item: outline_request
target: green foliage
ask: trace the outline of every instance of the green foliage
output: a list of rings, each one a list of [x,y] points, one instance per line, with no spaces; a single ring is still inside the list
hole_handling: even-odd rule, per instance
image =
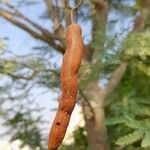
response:
[[[0,39],[0,54],[1,54],[5,46],[5,44],[3,40],[4,39]]]
[[[61,150],[87,150],[87,144],[85,132],[85,128],[81,127],[79,127],[74,133],[74,143],[71,145],[65,146],[67,145],[62,145],[60,149]]]
[[[115,117],[111,117],[109,118],[105,121],[107,125],[113,125],[117,126],[117,131],[115,132],[117,136],[115,137],[119,139],[117,139],[116,144],[121,145],[128,145],[138,141],[142,138],[141,147],[150,147],[149,143],[150,142],[146,143],[150,130],[150,106],[147,102],[150,100],[148,98],[146,103],[146,98],[144,102],[140,99],[139,99],[135,96],[141,96],[142,93],[137,95],[132,93],[128,96],[122,98],[122,102],[121,100],[114,102],[113,100],[114,103],[111,108],[112,109],[110,112],[114,111],[113,113]],[[124,92],[126,93],[119,93],[124,95],[125,94],[126,95],[128,91]],[[117,97],[119,96],[117,93]],[[147,96],[149,95],[148,93]],[[122,131],[121,133],[119,132]],[[146,141],[145,139],[146,137]]]
[[[107,110],[108,118],[105,123],[110,126],[115,126],[116,128],[112,127],[108,127],[108,130],[110,130],[109,134],[112,139],[111,140],[112,145],[115,149],[116,145],[114,143],[121,146],[125,146],[125,149],[136,149],[136,147],[146,148],[150,149],[150,140],[149,136],[150,130],[150,105],[149,100],[150,79],[149,81],[150,75],[150,60],[149,62],[150,54],[150,49],[149,51],[150,43],[150,35],[147,31],[146,33],[134,33],[130,34],[123,44],[122,48],[123,50],[121,56],[121,60],[128,61],[129,65],[128,64],[128,69],[123,79],[120,84],[110,98],[107,104]]]
[[[80,70],[80,74],[82,75],[80,79],[80,88],[86,88],[84,87],[88,86],[89,83],[93,82],[93,81],[98,79],[99,78],[100,68],[101,70],[100,65],[100,64],[99,60],[96,60],[93,64],[89,64],[87,61],[87,63],[85,62],[82,66]]]
[[[149,51],[150,43],[150,33],[148,32],[144,33],[134,33],[130,34],[126,41],[124,42],[123,47],[124,51],[123,58],[124,60],[131,61],[134,63],[131,64],[135,66],[133,67],[137,67],[137,69],[138,69],[142,72],[143,72],[149,76],[150,76],[150,58],[149,60],[150,56],[150,49]],[[134,61],[136,61],[136,63],[135,65]],[[132,47],[131,45],[132,43]]]
[[[43,144],[44,138],[43,138],[41,130],[39,126],[42,121],[39,114],[37,115],[38,110],[38,114],[41,108],[36,106],[36,107],[32,105],[33,103],[33,99],[31,104],[30,105],[32,97],[28,95],[28,90],[32,87],[28,87],[26,82],[20,77],[28,77],[35,69],[35,73],[37,70],[40,75],[40,70],[43,66],[43,64],[39,58],[38,60],[36,56],[34,60],[32,55],[32,59],[28,55],[25,57],[20,56],[16,56],[6,50],[2,49],[4,53],[0,53],[0,76],[1,74],[0,83],[1,81],[0,88],[0,116],[3,122],[1,125],[7,127],[6,132],[2,133],[1,132],[1,137],[7,135],[11,137],[10,140],[12,141],[17,140],[19,139],[23,141],[22,146],[27,145],[29,145],[32,149],[36,149],[38,147],[42,150],[46,149],[45,148],[45,144]],[[8,54],[12,57],[8,58],[4,56]],[[31,98],[29,101],[29,97]],[[34,113],[34,118],[33,116]],[[36,113],[36,118],[35,116]]]
[[[108,118],[105,120],[105,124],[110,125],[114,125],[122,123],[126,122],[125,121],[125,119],[121,117],[111,117],[113,118]]]
[[[104,50],[103,46],[105,41],[105,32],[103,23],[99,25],[98,25],[101,30],[96,30],[96,32],[93,31],[93,40],[91,44],[91,48],[93,48],[95,50],[92,62],[84,61],[84,65],[83,63],[80,70],[80,74],[82,75],[80,79],[80,86],[81,88],[85,88],[87,85],[95,80],[98,80],[100,75],[101,69],[102,69],[101,66],[102,55]]]
[[[121,145],[128,145],[133,143],[139,140],[143,137],[143,132],[139,130],[135,131],[129,134],[119,138],[118,140],[117,138],[116,144]]]
[[[78,150],[86,150],[87,148],[87,143],[85,133],[85,128],[81,127],[79,127],[78,130],[76,130],[74,134],[75,146],[77,149]]]
[[[150,119],[146,120],[137,120],[132,118],[127,115],[125,116],[120,116],[120,118],[111,118],[107,119],[106,123],[107,125],[111,125],[122,124],[131,129],[132,129],[131,132],[123,136],[122,136],[116,140],[116,144],[121,145],[121,146],[126,145],[133,144],[135,142],[140,141],[138,140],[142,139],[141,147],[146,148],[144,147],[149,147],[150,145],[149,143],[150,139],[149,135],[150,131]]]
[[[5,113],[5,118],[7,118],[4,125],[10,127],[11,127],[11,133],[9,129],[7,132],[7,134],[13,134],[11,138],[11,142],[12,141],[19,139],[23,141],[22,146],[27,145],[34,149],[38,147],[42,150],[44,149],[42,145],[42,141],[43,141],[39,127],[38,128],[37,124],[40,118],[34,119],[33,118],[30,113],[32,112],[29,112],[25,113],[17,112],[12,117],[7,114],[7,116]]]
[[[126,39],[123,45],[123,46],[125,50],[125,54],[127,57],[127,59],[138,57],[139,57],[143,60],[145,60],[149,55],[150,57],[149,45],[150,47],[150,38],[149,40],[150,36],[150,33],[149,32],[146,32],[142,33],[133,33],[128,36],[127,41]],[[132,43],[132,47],[131,45]]]
[[[139,10],[141,7],[141,0],[136,0],[136,6],[135,4],[134,9]]]
[[[17,64],[14,62],[9,61],[5,61],[1,60],[1,62],[0,69],[1,69],[0,73],[4,75],[8,74],[14,71],[15,69],[16,71]]]
[[[146,148],[144,147],[150,147],[150,132],[146,132],[148,133],[145,133],[145,135],[142,141],[141,146],[142,147]]]

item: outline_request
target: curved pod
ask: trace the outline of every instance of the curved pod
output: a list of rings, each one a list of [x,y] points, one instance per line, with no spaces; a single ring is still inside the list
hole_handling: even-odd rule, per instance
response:
[[[61,143],[65,135],[70,119],[70,117],[76,103],[76,101],[78,90],[78,70],[79,70],[83,54],[84,46],[82,37],[82,33],[80,25],[76,24],[72,24],[67,28],[66,39],[66,51],[64,55],[63,60],[61,72],[61,76],[62,94],[59,103],[59,107],[54,120],[49,134],[48,149],[51,150],[57,150],[57,149]]]

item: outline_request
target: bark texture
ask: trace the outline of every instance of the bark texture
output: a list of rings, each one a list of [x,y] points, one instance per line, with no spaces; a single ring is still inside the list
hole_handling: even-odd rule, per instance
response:
[[[92,82],[86,90],[84,90],[84,94],[86,95],[87,99],[84,98],[84,100],[82,103],[83,110],[85,119],[87,135],[88,145],[90,150],[106,150],[110,149],[108,147],[109,144],[108,143],[107,131],[106,127],[104,123],[105,115],[105,109],[102,101],[101,96],[100,90],[98,86],[98,82],[94,82],[93,84]]]

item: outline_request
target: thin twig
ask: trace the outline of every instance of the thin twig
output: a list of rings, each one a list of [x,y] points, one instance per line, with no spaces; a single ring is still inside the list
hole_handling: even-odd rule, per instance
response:
[[[19,2],[16,8],[8,2],[9,1],[4,2],[9,8],[14,10],[14,12],[12,16],[13,17],[17,14],[18,10],[25,1],[26,0],[23,0]]]
[[[65,17],[66,18],[71,12],[71,21],[73,24],[73,15],[72,17],[73,13],[72,12],[78,8],[81,4],[83,1],[83,0],[80,1],[80,2],[67,13],[62,20],[56,27],[54,30],[54,31],[57,30],[62,23]]]
[[[74,22],[74,9],[71,13],[71,24],[75,23]]]

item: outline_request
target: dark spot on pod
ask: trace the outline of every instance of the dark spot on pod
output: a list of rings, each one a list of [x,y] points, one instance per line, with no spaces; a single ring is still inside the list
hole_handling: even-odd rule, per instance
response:
[[[60,122],[56,122],[56,124],[58,127],[61,123]]]

